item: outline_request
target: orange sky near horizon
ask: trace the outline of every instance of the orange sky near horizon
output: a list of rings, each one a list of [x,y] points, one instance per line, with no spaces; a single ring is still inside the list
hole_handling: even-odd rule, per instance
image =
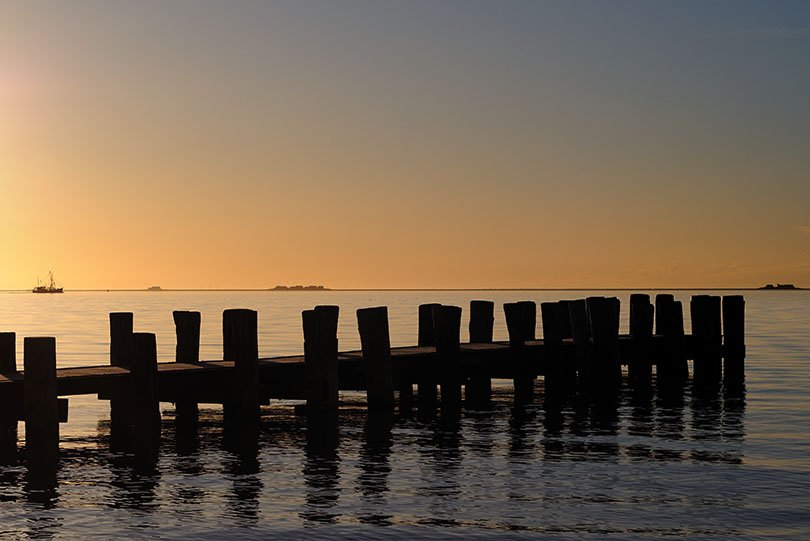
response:
[[[540,6],[516,2],[500,12],[492,4],[472,2],[462,14],[425,2],[386,8],[363,2],[335,5],[306,3],[235,4],[240,9],[202,3],[118,5],[27,2],[8,8],[0,33],[0,289],[27,289],[51,269],[65,289],[146,288],[268,288],[280,284],[319,284],[334,288],[443,288],[756,287],[773,281],[810,287],[810,147],[808,95],[808,34],[794,39],[739,33],[758,23],[756,14],[728,19],[707,10],[701,23],[686,7],[668,6],[672,16],[617,3],[598,18],[561,4]]]

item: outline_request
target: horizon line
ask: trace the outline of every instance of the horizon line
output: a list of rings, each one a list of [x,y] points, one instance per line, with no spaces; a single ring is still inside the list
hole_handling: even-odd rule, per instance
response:
[[[162,288],[158,290],[151,290],[147,288],[93,288],[65,289],[64,292],[146,292],[150,293],[173,292],[201,292],[205,291],[218,292],[295,292],[293,293],[372,291],[386,292],[453,291],[631,291],[679,291],[692,290],[705,291],[714,290],[718,291],[749,290],[786,291],[798,291],[806,289],[798,286],[792,289],[766,289],[762,287],[731,287],[727,286],[721,287],[657,287],[553,287],[549,288],[539,287],[512,287],[446,288],[437,287],[413,288],[334,288],[289,290],[277,290],[273,288]],[[0,289],[0,292],[31,292],[30,288],[24,289]]]

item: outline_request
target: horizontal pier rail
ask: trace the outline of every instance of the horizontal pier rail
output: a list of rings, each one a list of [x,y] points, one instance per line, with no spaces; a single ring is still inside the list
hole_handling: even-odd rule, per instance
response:
[[[112,425],[152,431],[157,402],[177,403],[177,420],[196,421],[198,403],[223,404],[226,416],[256,419],[259,406],[273,399],[307,400],[307,412],[335,415],[339,390],[367,391],[370,408],[383,411],[393,408],[398,391],[400,413],[407,414],[412,406],[414,385],[418,385],[420,415],[436,412],[441,386],[442,412],[455,411],[463,401],[466,408],[483,409],[489,406],[492,379],[514,380],[516,405],[532,402],[536,376],[544,376],[546,403],[576,394],[593,399],[615,390],[623,380],[622,365],[628,365],[628,385],[670,387],[683,384],[689,376],[687,359],[693,360],[696,384],[740,384],[744,377],[744,298],[739,295],[720,297],[697,295],[689,302],[693,334],[683,332],[683,306],[670,295],[656,295],[654,306],[648,295],[636,294],[631,297],[629,334],[618,334],[620,304],[617,298],[591,297],[585,300],[544,303],[540,311],[532,300],[503,305],[510,340],[493,342],[494,302],[472,300],[468,325],[463,324],[462,308],[430,303],[419,307],[418,345],[391,348],[386,307],[361,309],[356,313],[363,349],[338,352],[337,331],[338,306],[320,306],[303,313],[305,355],[257,358],[258,316],[254,310],[226,310],[223,315],[223,360],[199,361],[200,315],[196,312],[174,312],[177,339],[176,362],[155,363],[154,334],[133,333],[132,313],[110,313],[110,365],[55,369],[56,344],[54,338],[26,338],[25,371],[16,371],[15,333],[0,333],[0,430],[0,447],[16,442],[16,420],[23,419],[37,436],[32,445],[43,446],[39,439],[58,439],[58,422],[67,418],[64,396],[91,394],[110,401]],[[546,340],[535,338],[538,314]],[[469,328],[469,341],[460,341],[459,328]]]

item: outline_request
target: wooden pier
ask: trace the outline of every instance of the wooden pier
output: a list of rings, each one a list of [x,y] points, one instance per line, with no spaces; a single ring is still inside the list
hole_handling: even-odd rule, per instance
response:
[[[0,335],[0,449],[16,448],[18,419],[26,423],[26,449],[33,456],[53,454],[58,448],[58,423],[67,421],[67,396],[93,394],[111,403],[111,427],[134,441],[148,441],[160,428],[159,402],[175,403],[177,423],[195,423],[199,403],[222,404],[226,422],[251,423],[258,419],[261,406],[276,398],[307,401],[299,410],[313,420],[336,421],[340,391],[367,391],[369,414],[408,415],[416,404],[420,416],[456,416],[464,409],[486,409],[490,402],[492,378],[514,380],[516,406],[535,401],[535,380],[544,377],[543,403],[553,409],[570,399],[598,401],[617,392],[625,380],[632,388],[662,392],[682,387],[690,377],[688,359],[693,361],[692,379],[695,388],[710,392],[724,385],[741,385],[744,377],[744,298],[739,295],[721,297],[702,295],[692,297],[689,308],[693,334],[684,334],[682,303],[666,295],[633,294],[630,301],[630,334],[619,335],[620,300],[604,297],[536,304],[530,300],[503,305],[510,340],[493,342],[494,302],[473,300],[469,306],[469,340],[461,342],[462,308],[436,304],[420,305],[417,346],[391,348],[386,307],[362,308],[356,314],[362,349],[339,352],[337,337],[338,306],[319,306],[303,312],[304,355],[259,359],[256,311],[240,309],[223,312],[223,360],[199,360],[200,320],[199,312],[174,312],[177,338],[176,362],[157,363],[155,334],[133,332],[133,313],[110,313],[110,365],[56,369],[55,338],[27,336],[24,341],[24,371],[16,371],[16,335],[10,331]],[[538,314],[544,338],[536,338]]]

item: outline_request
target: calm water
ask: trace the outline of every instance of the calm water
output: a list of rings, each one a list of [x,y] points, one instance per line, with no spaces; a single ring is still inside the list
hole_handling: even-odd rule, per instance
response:
[[[109,451],[109,405],[90,396],[70,398],[70,422],[62,427],[61,455],[55,490],[43,491],[30,488],[22,451],[17,465],[0,466],[0,533],[3,537],[260,538],[272,535],[296,538],[592,538],[641,539],[676,536],[703,539],[749,538],[810,539],[810,292],[747,292],[747,378],[745,394],[699,399],[686,392],[681,402],[639,398],[625,390],[617,407],[590,411],[570,408],[548,419],[540,405],[513,411],[510,381],[496,384],[494,411],[465,413],[460,422],[397,420],[391,432],[368,431],[361,394],[345,394],[336,449],[307,445],[306,422],[292,415],[292,403],[278,402],[265,410],[259,438],[231,438],[223,434],[220,408],[203,406],[198,437],[180,437],[174,429],[172,404],[162,404],[164,426],[158,463],[145,469],[128,454]],[[415,343],[417,305],[427,301],[468,306],[470,299],[545,301],[588,296],[595,292],[309,292],[305,293],[255,292],[69,293],[55,296],[0,292],[0,329],[18,332],[18,362],[22,362],[22,336],[56,336],[59,366],[108,363],[108,311],[134,311],[136,331],[157,332],[160,360],[171,361],[174,349],[172,309],[192,309],[202,311],[202,357],[221,358],[220,316],[223,308],[251,308],[259,310],[260,353],[266,356],[302,352],[301,311],[317,304],[340,304],[340,349],[359,348],[354,309],[365,306],[388,305],[393,346]],[[507,338],[500,306],[496,312],[495,339]],[[623,306],[622,332],[626,332],[628,291],[619,293]],[[686,302],[689,292],[673,292]],[[20,450],[25,434],[20,422]]]

